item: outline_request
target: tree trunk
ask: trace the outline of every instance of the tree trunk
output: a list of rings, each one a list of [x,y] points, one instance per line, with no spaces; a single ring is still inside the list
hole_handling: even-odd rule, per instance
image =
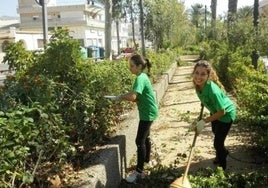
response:
[[[143,7],[143,0],[139,0],[140,14],[140,23],[141,39],[141,43],[142,45],[141,44],[142,55],[145,57],[146,56],[145,47],[144,31],[144,22]]]
[[[120,53],[120,42],[121,44],[120,38],[119,25],[119,21],[120,20],[116,19],[116,26],[117,40],[117,55],[121,54]]]
[[[217,7],[217,0],[211,0],[211,6],[212,18],[211,20],[212,34],[214,40],[216,37],[216,15],[217,11],[216,13]]]
[[[229,24],[235,21],[235,19],[237,11],[237,4],[238,0],[229,0],[228,3],[228,19],[227,17],[228,21],[228,25]]]
[[[110,59],[111,53],[111,37],[112,15],[112,0],[105,0],[105,57],[106,59]]]
[[[254,27],[256,30],[257,31],[258,26],[259,12],[259,0],[254,0],[254,7],[253,14],[254,20],[253,21]]]
[[[132,37],[135,50],[137,50],[138,47],[136,43],[135,32],[135,26],[133,14],[133,5],[131,0],[130,13],[131,18],[132,32]]]

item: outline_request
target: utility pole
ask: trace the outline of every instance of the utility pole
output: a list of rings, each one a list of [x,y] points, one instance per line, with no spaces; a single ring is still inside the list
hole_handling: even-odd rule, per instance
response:
[[[42,6],[42,15],[43,31],[43,40],[44,50],[46,47],[48,36],[48,31],[47,16],[47,4],[49,0],[35,0],[35,2],[41,6]]]

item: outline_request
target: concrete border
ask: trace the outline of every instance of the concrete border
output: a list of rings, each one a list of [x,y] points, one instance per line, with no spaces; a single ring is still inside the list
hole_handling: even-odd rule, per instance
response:
[[[118,187],[120,183],[122,178],[125,178],[125,170],[136,152],[135,138],[136,136],[137,127],[139,120],[138,112],[136,108],[129,113],[124,121],[120,125],[120,127],[124,127],[124,129],[118,131],[117,136],[113,138],[109,144],[99,149],[97,154],[95,154],[96,157],[93,162],[91,161],[89,162],[89,166],[85,166],[83,170],[80,171],[79,175],[80,182],[78,186],[77,184],[72,187],[87,188],[113,188]],[[164,72],[158,82],[153,85],[157,100],[159,104],[165,93],[177,66],[177,62],[174,62],[168,71]],[[83,160],[92,160],[92,155],[91,158],[85,159]]]

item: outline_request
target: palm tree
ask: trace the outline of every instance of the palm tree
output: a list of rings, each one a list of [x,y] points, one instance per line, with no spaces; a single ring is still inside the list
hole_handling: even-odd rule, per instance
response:
[[[212,26],[215,24],[213,22],[216,22],[216,14],[217,4],[217,0],[211,0],[211,8],[212,20]]]
[[[133,5],[134,7],[134,2],[131,0],[130,0],[129,4],[130,14],[131,25],[132,31],[132,38],[135,50],[137,50],[138,47],[136,42],[135,31],[135,23],[134,10]]]
[[[104,5],[105,9],[105,57],[106,59],[110,58],[111,52],[111,38],[112,19],[112,0],[95,0],[98,2]]]
[[[105,10],[105,58],[108,59],[110,58],[111,52],[111,37],[112,39],[111,35],[112,21],[112,0],[104,0]]]
[[[143,7],[143,0],[139,0],[140,16],[140,24],[141,38],[141,42],[142,46],[141,44],[142,54],[144,56],[146,56],[145,48],[145,44],[144,31],[144,22]]]
[[[257,33],[258,24],[259,12],[259,0],[254,0],[253,16],[253,23],[256,30]]]
[[[230,24],[230,23],[235,21],[237,10],[237,4],[238,0],[229,0],[228,3],[228,24]]]
[[[211,11],[212,17],[211,22],[212,32],[213,30],[212,34],[213,38],[215,38],[216,24],[216,14],[217,4],[217,0],[211,0]]]
[[[202,4],[197,4],[199,3],[192,5],[191,8],[192,8],[190,13],[191,15],[191,21],[193,24],[194,25],[198,28],[200,27],[200,20],[203,15],[204,15],[205,11],[205,10]]]
[[[253,10],[252,6],[245,6],[243,7],[238,9],[237,16],[238,19],[242,19],[250,17],[252,17],[252,14]]]
[[[120,50],[120,40],[119,25],[120,20],[122,17],[122,4],[121,2],[116,0],[112,0],[112,17],[115,22],[116,26],[117,40],[117,51],[119,54]]]

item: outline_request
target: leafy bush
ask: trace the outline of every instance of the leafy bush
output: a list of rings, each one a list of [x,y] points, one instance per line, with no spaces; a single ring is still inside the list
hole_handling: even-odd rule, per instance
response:
[[[0,167],[1,182],[0,187],[13,184],[17,187],[22,186],[33,186],[38,187],[49,184],[48,177],[59,172],[63,164],[71,161],[78,164],[81,155],[94,146],[103,142],[106,137],[113,133],[116,126],[120,121],[120,114],[133,107],[133,104],[124,102],[120,103],[110,101],[103,98],[104,95],[116,95],[124,93],[130,90],[134,80],[134,76],[130,74],[128,64],[125,60],[113,62],[109,61],[104,61],[98,64],[87,59],[82,60],[79,42],[70,37],[67,30],[62,29],[55,32],[43,53],[31,52],[24,49],[21,42],[6,45],[7,56],[3,59],[15,73],[8,76],[4,83],[0,88],[0,125],[1,153],[0,158],[4,165]],[[176,52],[170,51],[157,55],[151,51],[148,57],[153,64],[152,73],[152,81],[165,71],[175,59]],[[41,168],[47,168],[44,173]]]
[[[267,186],[268,178],[267,174],[263,172],[241,173],[232,173],[224,172],[221,167],[214,170],[210,168],[204,168],[191,173],[188,177],[190,184],[192,188],[233,188],[233,187],[238,188],[242,188],[249,187],[247,188],[265,187]],[[155,168],[150,171],[150,175],[145,178],[144,180],[140,180],[137,185],[140,186],[152,187],[157,188],[170,187],[170,185],[176,178],[180,178],[183,176],[182,171],[178,171],[178,169],[159,165]],[[122,182],[119,187],[122,188],[133,187],[130,185]]]
[[[68,141],[68,136],[66,133],[66,128],[62,123],[60,115],[55,113],[56,109],[55,106],[42,106],[38,104],[33,104],[32,107],[22,106],[19,105],[5,112],[1,111],[0,114],[0,161],[1,159],[0,174],[1,180],[0,187],[13,184],[19,186],[24,184],[28,185],[34,183],[34,181],[38,181],[38,176],[40,169],[40,164],[51,161],[55,162],[59,166],[65,161],[67,156],[74,151]],[[48,173],[51,169],[47,169]]]

